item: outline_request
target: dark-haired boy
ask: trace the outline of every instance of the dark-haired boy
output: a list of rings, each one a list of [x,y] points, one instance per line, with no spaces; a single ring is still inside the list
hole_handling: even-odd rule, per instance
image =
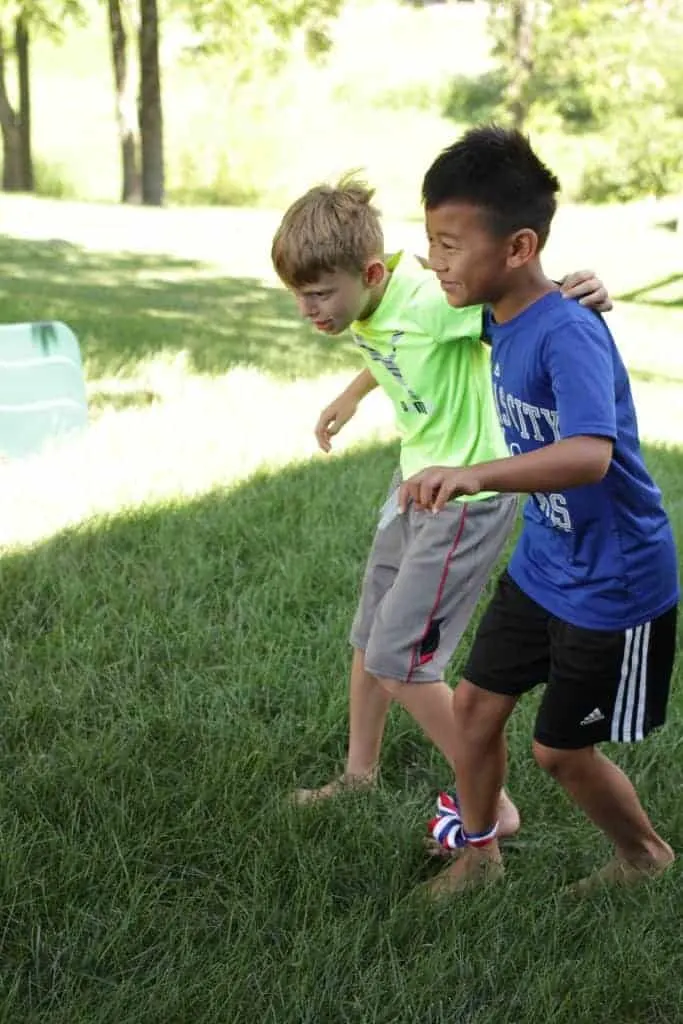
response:
[[[599,882],[627,882],[660,874],[674,861],[673,850],[654,830],[629,779],[595,746],[603,741],[636,742],[664,722],[674,656],[678,593],[677,562],[673,534],[658,491],[643,462],[628,375],[608,329],[599,316],[563,299],[543,271],[539,258],[555,211],[559,182],[537,157],[524,135],[492,126],[472,130],[438,157],[426,174],[423,187],[430,261],[452,306],[486,303],[485,328],[492,345],[491,364],[495,402],[511,456],[461,468],[435,467],[416,474],[402,486],[400,503],[439,512],[450,498],[488,491],[528,494],[521,537],[478,630],[462,680],[454,692],[455,735],[453,745],[464,853],[435,880],[435,892],[452,892],[500,875],[503,869],[496,834],[496,802],[505,771],[505,724],[522,694],[546,682],[532,745],[536,759],[615,846],[615,858],[578,887],[583,891]]]

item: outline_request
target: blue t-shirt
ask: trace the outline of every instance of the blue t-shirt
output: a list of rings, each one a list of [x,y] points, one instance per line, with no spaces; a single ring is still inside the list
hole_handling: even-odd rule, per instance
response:
[[[589,629],[620,630],[635,627],[662,614],[676,603],[678,596],[677,559],[672,531],[658,490],[644,465],[628,375],[613,339],[602,318],[554,291],[541,298],[513,319],[499,326],[488,309],[485,315],[486,332],[492,343],[492,377],[497,410],[511,455],[533,451],[561,439],[579,435],[592,435],[614,439],[613,457],[606,476],[601,482],[557,492],[532,494],[525,505],[523,530],[508,569],[518,586],[542,607],[566,622]]]

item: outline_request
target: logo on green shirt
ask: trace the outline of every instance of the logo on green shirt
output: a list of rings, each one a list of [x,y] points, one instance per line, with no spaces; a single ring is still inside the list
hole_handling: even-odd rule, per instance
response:
[[[395,331],[391,337],[391,351],[384,355],[370,345],[357,334],[351,332],[357,346],[365,351],[372,361],[380,363],[392,376],[405,391],[410,399],[409,403],[404,400],[400,402],[402,410],[407,413],[411,410],[424,415],[428,415],[429,411],[425,403],[407,383],[397,363],[397,344],[404,335],[404,331]]]

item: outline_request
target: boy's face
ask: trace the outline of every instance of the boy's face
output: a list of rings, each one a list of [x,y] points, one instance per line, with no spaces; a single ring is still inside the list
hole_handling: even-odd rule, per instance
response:
[[[479,208],[466,203],[453,202],[426,211],[426,227],[429,243],[429,265],[438,277],[450,305],[458,307],[497,302],[503,293],[508,276],[511,271],[511,238],[498,238],[487,228],[484,212]]]
[[[301,315],[312,323],[321,332],[332,335],[338,335],[348,328],[353,321],[365,317],[371,296],[372,275],[368,270],[362,275],[353,275],[343,270],[337,270],[333,272],[324,273],[313,283],[290,289],[296,299]]]

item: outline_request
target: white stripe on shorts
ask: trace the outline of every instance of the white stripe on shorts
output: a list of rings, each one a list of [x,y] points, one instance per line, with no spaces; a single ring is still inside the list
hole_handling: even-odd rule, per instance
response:
[[[616,742],[635,742],[643,739],[643,733],[647,691],[647,670],[651,624],[648,622],[643,625],[625,631],[625,641],[620,680],[611,723],[611,741]]]
[[[643,638],[640,671],[639,690],[638,702],[636,712],[634,741],[642,741],[644,737],[644,722],[646,705],[648,661],[651,623],[647,622],[643,627]]]

